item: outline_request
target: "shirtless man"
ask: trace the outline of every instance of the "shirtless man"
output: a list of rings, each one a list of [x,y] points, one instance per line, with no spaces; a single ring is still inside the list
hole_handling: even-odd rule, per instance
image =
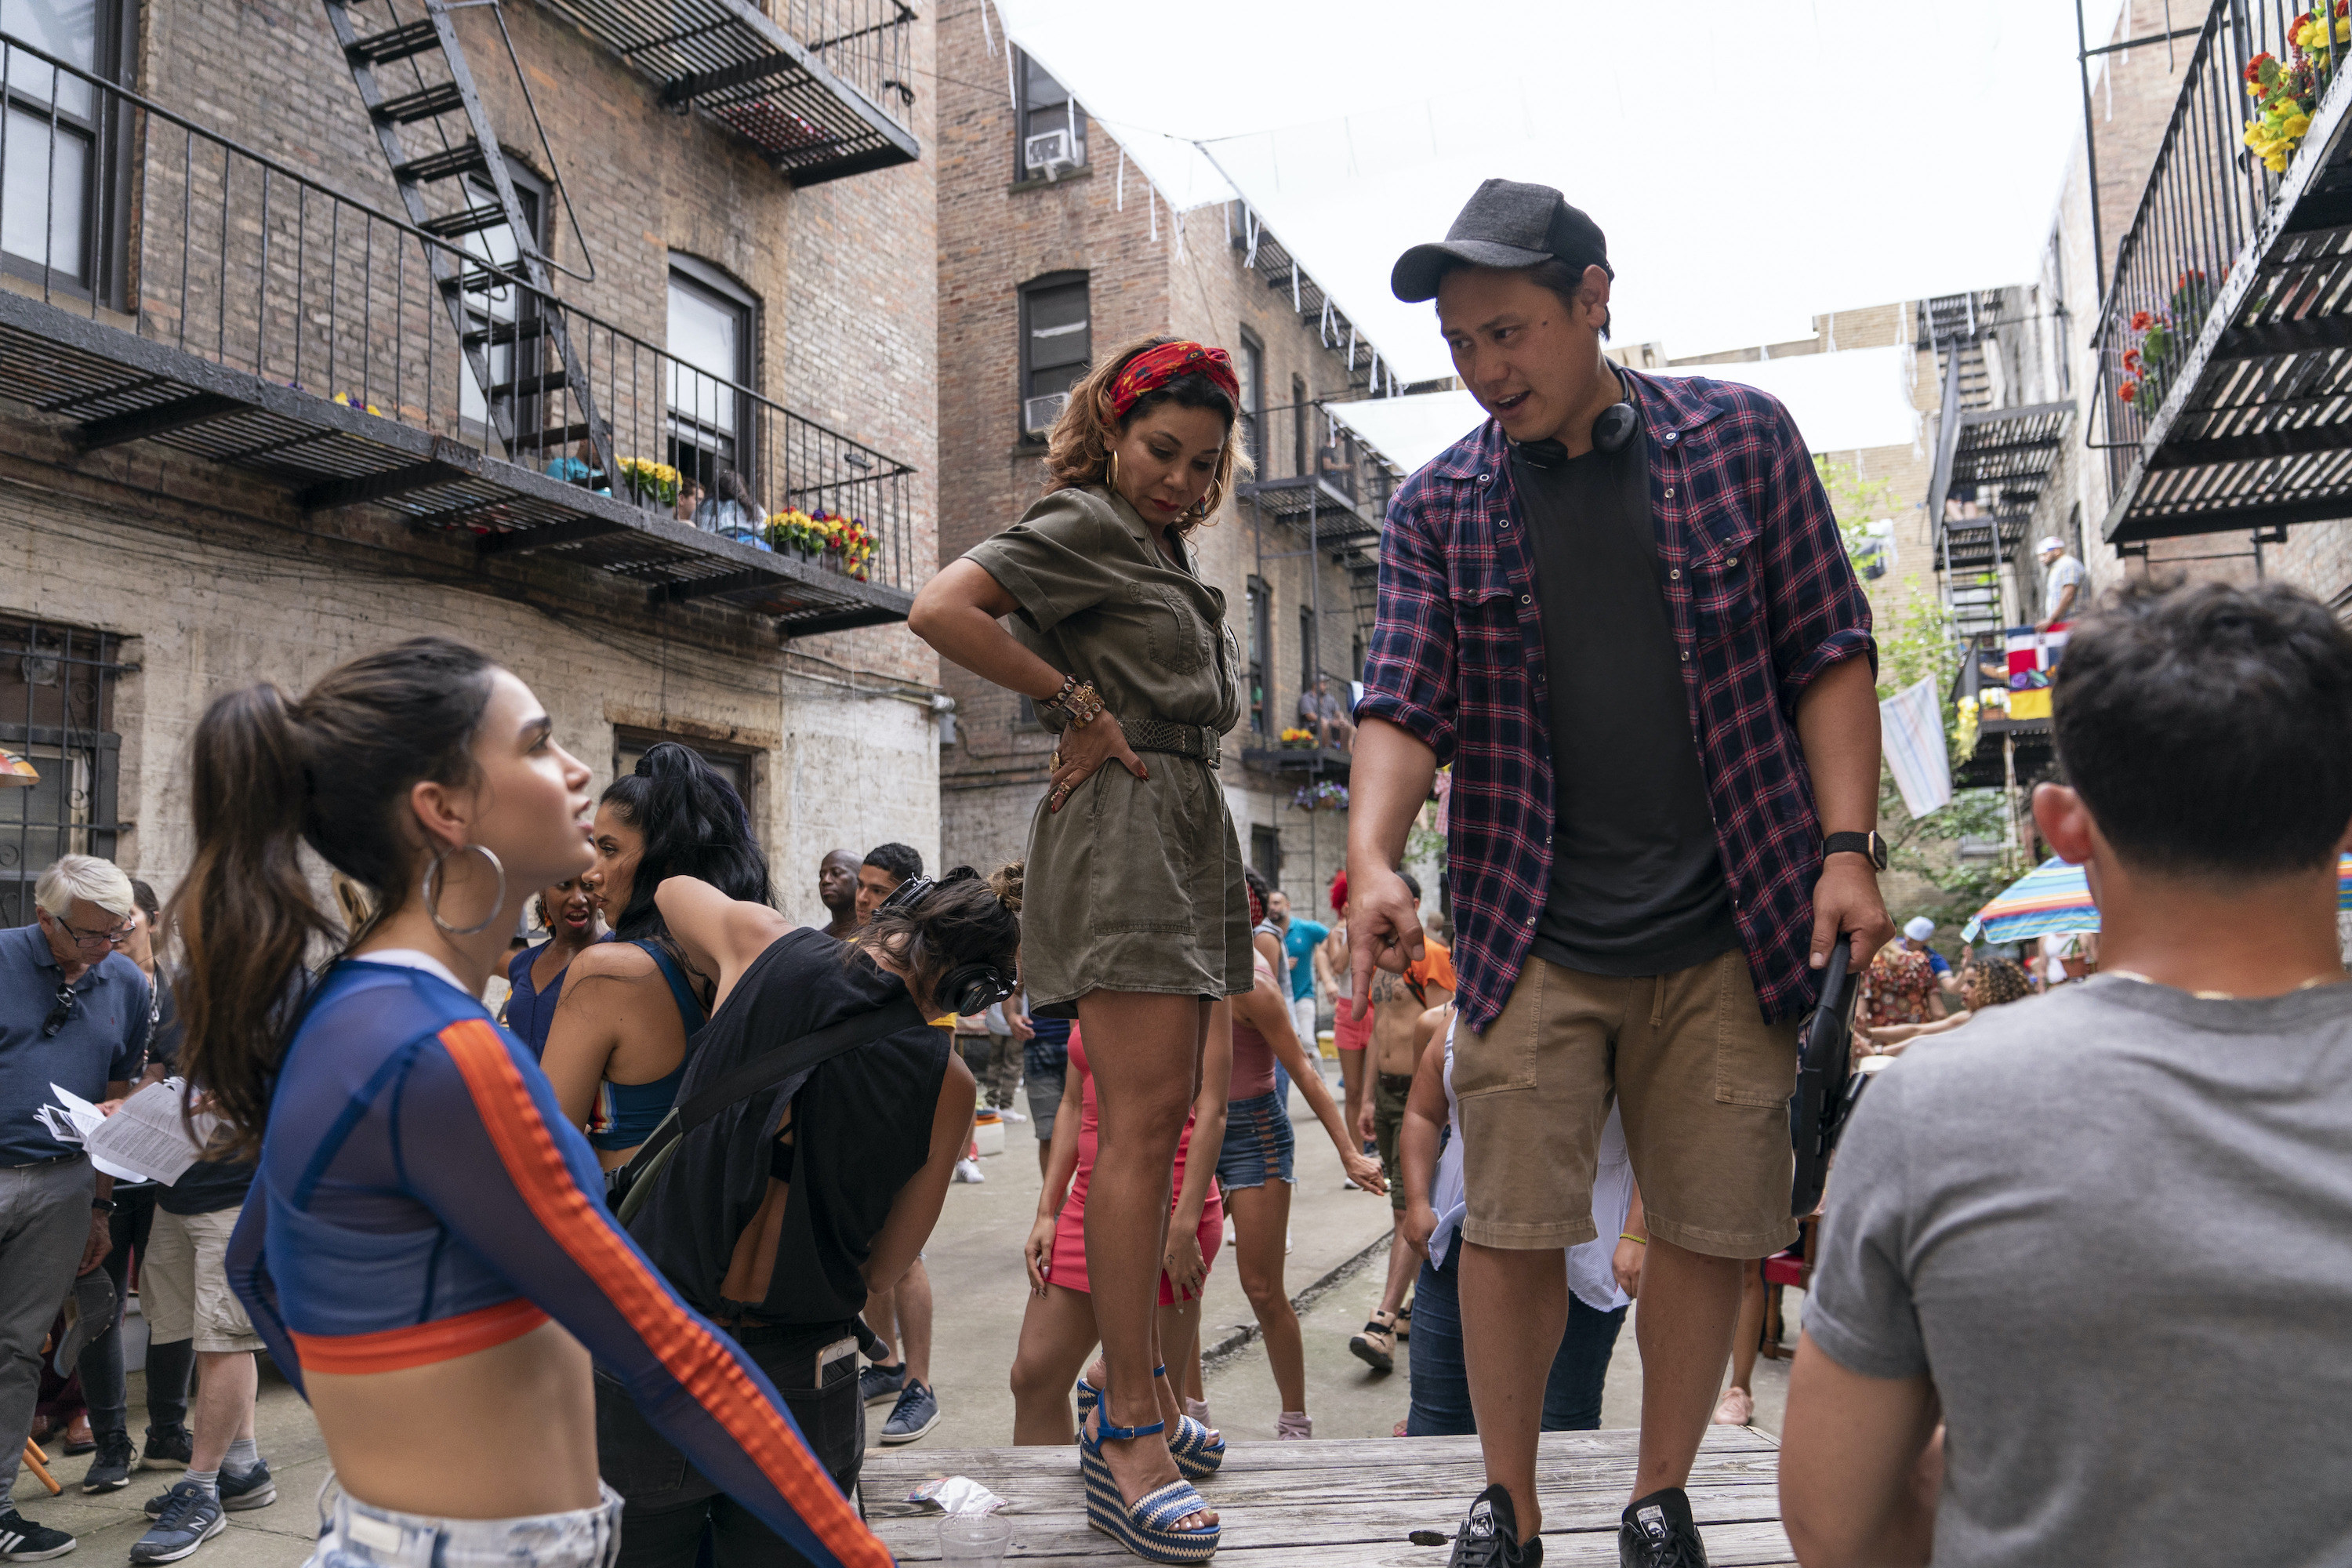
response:
[[[1381,1304],[1363,1330],[1350,1338],[1350,1352],[1379,1371],[1393,1369],[1399,1310],[1420,1262],[1404,1236],[1405,1204],[1399,1184],[1398,1136],[1417,1062],[1416,1036],[1424,1015],[1451,1002],[1456,983],[1448,950],[1423,928],[1423,955],[1400,974],[1374,970],[1367,996],[1373,1015],[1370,1055],[1374,1074],[1360,1114],[1360,1134],[1375,1139],[1388,1176],[1392,1205],[1392,1230],[1387,1279]],[[1400,872],[1418,912],[1422,892],[1415,878]]]
[[[857,909],[859,859],[854,851],[837,847],[828,852],[820,862],[818,883],[820,900],[830,917],[824,934],[845,942],[861,923]]]

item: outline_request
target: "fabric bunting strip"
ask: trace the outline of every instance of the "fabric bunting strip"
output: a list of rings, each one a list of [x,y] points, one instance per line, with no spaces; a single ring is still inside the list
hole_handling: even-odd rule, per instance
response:
[[[1156,243],[1160,237],[1157,215],[1156,188],[1147,179],[1147,204],[1150,213],[1150,239]]]
[[[1244,207],[1244,230],[1246,241],[1245,268],[1255,268],[1262,228],[1254,210]]]
[[[1123,147],[1120,151],[1116,181],[1116,211],[1124,212],[1124,176],[1126,162],[1126,155]]]
[[[978,7],[984,39],[990,58],[995,58],[996,52],[994,38],[989,25],[987,5],[984,0]]]

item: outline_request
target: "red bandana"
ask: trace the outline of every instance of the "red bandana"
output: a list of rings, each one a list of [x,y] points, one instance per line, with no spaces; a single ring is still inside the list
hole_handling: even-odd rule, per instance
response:
[[[1198,370],[1238,405],[1239,385],[1228,352],[1184,340],[1153,347],[1136,355],[1118,374],[1111,387],[1110,399],[1114,416],[1123,419],[1140,398],[1182,374]]]

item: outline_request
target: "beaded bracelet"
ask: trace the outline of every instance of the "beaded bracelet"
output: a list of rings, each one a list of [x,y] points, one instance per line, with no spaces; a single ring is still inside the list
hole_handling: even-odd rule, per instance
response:
[[[1621,1239],[1632,1241],[1646,1246],[1649,1238],[1628,1232],[1621,1232]]]
[[[1043,705],[1063,712],[1071,729],[1082,729],[1103,711],[1105,704],[1090,681],[1079,682],[1075,676],[1066,676],[1062,689]]]

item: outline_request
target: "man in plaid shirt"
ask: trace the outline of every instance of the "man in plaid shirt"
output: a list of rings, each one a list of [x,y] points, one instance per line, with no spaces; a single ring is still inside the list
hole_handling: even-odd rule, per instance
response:
[[[1549,187],[1487,181],[1444,242],[1407,251],[1391,278],[1400,299],[1433,300],[1460,376],[1492,418],[1406,482],[1391,504],[1382,546],[1378,614],[1353,758],[1349,868],[1359,998],[1376,963],[1391,970],[1418,956],[1422,938],[1396,867],[1438,764],[1452,763],[1449,859],[1460,989],[1453,1068],[1467,1191],[1458,1279],[1471,1394],[1490,1484],[1465,1518],[1454,1557],[1460,1568],[1520,1568],[1540,1561],[1533,1464],[1542,1388],[1570,1318],[1560,1249],[1594,1240],[1590,1195],[1600,1135],[1613,1100],[1620,1107],[1642,1200],[1635,1226],[1644,1409],[1638,1473],[1619,1540],[1627,1568],[1705,1563],[1684,1487],[1720,1388],[1746,1269],[1794,1238],[1786,1102],[1793,1086],[1797,1026],[1842,932],[1857,970],[1893,932],[1876,886],[1879,749],[1870,613],[1804,446],[1780,404],[1744,385],[1619,372],[1603,356],[1612,274],[1600,228]]]

